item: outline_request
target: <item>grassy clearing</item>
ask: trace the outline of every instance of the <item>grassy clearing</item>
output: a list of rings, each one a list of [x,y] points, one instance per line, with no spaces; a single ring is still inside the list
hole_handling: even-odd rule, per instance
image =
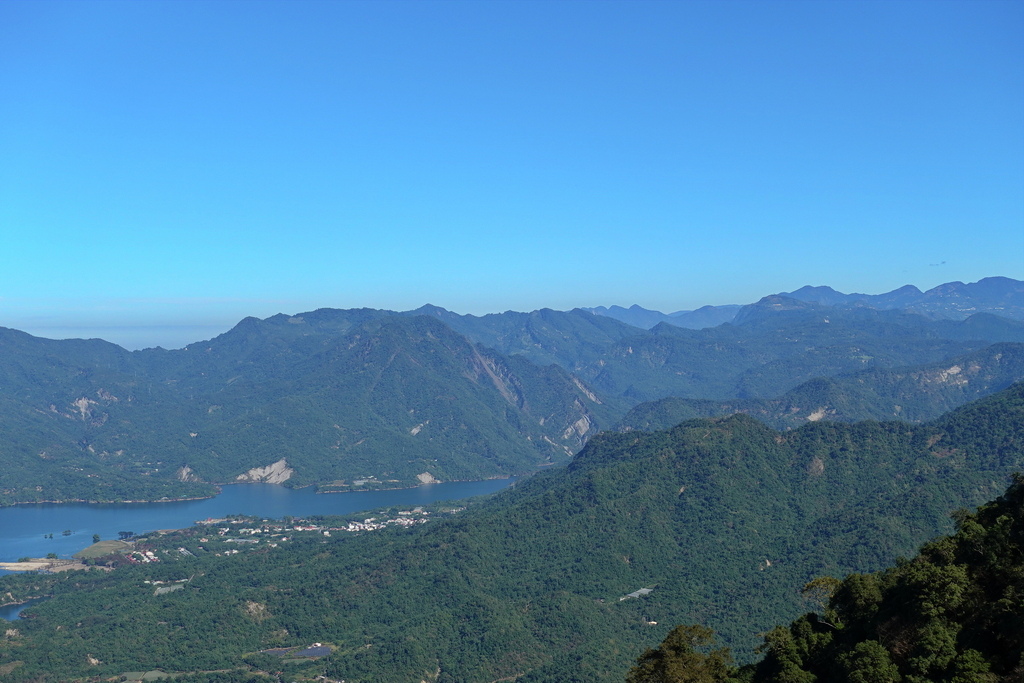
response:
[[[74,557],[80,559],[93,559],[114,553],[128,550],[132,548],[132,544],[127,542],[115,540],[106,540],[94,544],[75,554]]]

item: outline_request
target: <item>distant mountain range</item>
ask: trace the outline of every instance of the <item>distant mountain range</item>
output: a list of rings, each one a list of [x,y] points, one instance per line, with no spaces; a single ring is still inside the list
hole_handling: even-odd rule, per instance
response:
[[[539,365],[555,363],[568,370],[609,401],[632,404],[669,396],[693,398],[767,398],[776,396],[806,380],[874,367],[892,367],[933,362],[1005,341],[1024,342],[1024,322],[981,313],[962,320],[935,320],[916,313],[861,307],[831,307],[775,295],[741,308],[732,323],[700,330],[689,330],[662,323],[647,331],[579,309],[566,312],[544,309],[530,313],[507,313],[482,316],[460,315],[432,306],[409,313],[435,316],[474,342],[507,355],[522,356]]]
[[[328,309],[242,321],[224,335],[177,350],[128,351],[100,340],[51,341],[0,327],[0,503],[52,500],[149,500],[211,494],[220,482],[271,481],[329,491],[406,486],[433,480],[529,475],[495,497],[413,527],[239,545],[229,555],[209,550],[210,528],[146,539],[161,561],[107,572],[0,577],[0,592],[10,600],[51,595],[0,640],[0,672],[16,681],[66,681],[157,668],[211,680],[263,671],[365,683],[400,681],[621,681],[631,663],[679,622],[714,627],[742,661],[752,661],[761,633],[808,610],[799,590],[812,577],[878,570],[951,524],[949,512],[993,498],[1024,465],[1024,321],[1007,313],[1024,307],[1015,281],[992,277],[974,285],[951,284],[923,293],[913,309],[883,306],[818,288],[764,297],[713,328],[688,329],[660,321],[649,330],[580,309],[465,317],[432,305],[410,312]],[[265,651],[315,642],[332,649],[322,660],[290,662]],[[820,630],[796,624],[792,633],[809,651],[826,647]],[[893,639],[888,617],[874,624],[899,653],[917,641]],[[932,575],[943,586],[960,586],[953,570]],[[152,585],[168,580],[181,587],[167,594]]]
[[[901,420],[921,422],[936,418],[947,410],[1003,389],[1024,378],[1024,343],[999,343],[969,354],[940,362],[908,367],[871,369],[852,373],[814,379],[801,384],[777,398],[722,401],[670,397],[637,405],[624,417],[617,427],[620,431],[668,429],[684,420],[701,417],[715,417],[738,413],[748,414],[777,429],[791,429],[815,421],[855,422],[865,420]]]
[[[988,277],[975,283],[949,282],[923,292],[913,285],[906,285],[891,292],[879,295],[853,294],[843,294],[828,287],[805,287],[782,296],[831,306],[842,305],[862,305],[884,310],[899,309],[920,313],[935,318],[961,320],[977,313],[988,313],[1019,320],[1024,318],[1024,282],[1004,277]]]
[[[845,301],[835,305],[774,294],[738,310],[730,322],[703,329],[687,329],[662,322],[647,330],[583,310],[463,316],[432,305],[405,313],[368,309],[330,309],[242,321],[224,335],[177,350],[150,349],[132,352],[100,340],[51,341],[0,327],[0,504],[36,500],[147,500],[209,494],[212,484],[239,481],[272,481],[295,485],[315,484],[322,490],[405,486],[432,480],[475,479],[528,473],[567,461],[596,433],[614,427],[638,403],[665,401],[636,411],[621,424],[625,427],[668,426],[667,420],[742,411],[781,427],[795,427],[815,415],[832,420],[891,419],[923,420],[1021,379],[1018,345],[1024,343],[1024,321],[984,311],[957,319]],[[1002,312],[1024,309],[1019,282],[991,277],[973,285],[946,284],[923,294],[934,306],[964,311],[998,299]],[[944,372],[948,382],[925,381]]]
[[[619,306],[588,308],[581,309],[592,313],[612,318],[643,329],[649,329],[661,323],[666,323],[676,326],[691,329],[701,329],[718,325],[732,320],[741,307],[740,305],[706,306],[690,311],[680,311],[668,314],[646,309],[635,304],[626,309]]]
[[[854,293],[845,294],[826,286],[805,286],[792,292],[783,292],[776,296],[829,306],[864,306],[881,310],[900,309],[938,319],[962,320],[977,313],[989,313],[1003,317],[1024,320],[1024,282],[1004,277],[989,277],[974,283],[965,284],[959,281],[943,284],[924,292],[910,284],[884,294],[872,295]],[[702,329],[733,321],[741,309],[741,305],[705,306],[693,311],[683,311],[667,314],[633,305],[627,309],[619,306],[588,308],[582,309],[595,314],[610,317],[634,326],[649,329],[661,323],[692,329]]]

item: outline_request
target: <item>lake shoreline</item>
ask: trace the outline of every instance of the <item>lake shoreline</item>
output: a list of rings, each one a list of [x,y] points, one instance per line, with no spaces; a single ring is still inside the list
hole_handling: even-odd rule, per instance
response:
[[[4,602],[0,603],[0,608],[23,605],[39,600],[47,599],[53,596],[50,595],[42,595],[26,598],[21,600]]]
[[[211,484],[217,488],[217,492],[212,495],[177,498],[164,498],[152,500],[136,500],[102,501],[82,499],[52,500],[20,501],[0,504],[0,509],[9,507],[33,505],[58,505],[77,504],[100,505],[142,505],[196,501],[213,499],[222,493],[225,486],[241,486],[259,484],[266,484],[266,482],[250,482],[230,482]],[[447,483],[469,483],[477,481],[488,481],[520,478],[529,475],[521,474],[512,474],[504,476],[487,477],[482,479],[450,480],[440,480],[407,486],[384,487],[378,488],[352,488],[341,490],[318,490],[314,492],[318,495],[325,495],[342,493],[379,492],[409,490]],[[294,490],[299,490],[319,486],[316,482],[301,486],[289,487],[279,484],[271,484]]]
[[[0,509],[11,507],[31,505],[57,505],[80,504],[97,505],[156,504],[195,501],[212,499],[217,497],[221,492],[218,485],[218,490],[215,494],[207,496],[200,496],[181,498],[164,498],[152,500],[130,500],[104,501],[81,499],[53,500],[21,501],[0,504]]]
[[[225,518],[235,514],[270,519],[297,517],[344,515],[399,506],[417,507],[440,501],[454,501],[491,493],[506,488],[519,478],[496,478],[463,482],[450,482],[388,490],[361,490],[346,492],[353,495],[317,495],[312,487],[292,488],[269,484],[223,486],[218,496],[179,502],[171,505],[136,502],[131,504],[54,503],[0,507],[0,561],[13,562],[22,557],[44,558],[52,553],[63,559],[69,559],[88,545],[89,536],[110,540],[119,538],[122,533],[139,536],[160,530],[189,528],[199,520]],[[8,570],[0,570],[0,575],[8,575]]]

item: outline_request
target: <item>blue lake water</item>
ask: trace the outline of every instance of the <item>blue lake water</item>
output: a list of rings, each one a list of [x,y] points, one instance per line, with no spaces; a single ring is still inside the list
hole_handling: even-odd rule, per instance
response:
[[[105,540],[117,539],[119,531],[130,531],[140,534],[160,529],[186,528],[201,520],[241,514],[270,518],[339,515],[397,505],[418,506],[444,500],[455,500],[491,493],[509,486],[515,479],[497,479],[471,482],[448,482],[398,490],[316,494],[312,487],[297,490],[269,484],[226,485],[220,494],[210,499],[164,503],[90,504],[84,503],[19,505],[0,509],[0,561],[11,562],[23,557],[44,557],[50,552],[64,559],[92,544],[95,533]]]
[[[27,609],[36,604],[45,600],[47,598],[37,598],[20,604],[8,605],[0,607],[0,619],[10,621],[18,619],[22,611]]]

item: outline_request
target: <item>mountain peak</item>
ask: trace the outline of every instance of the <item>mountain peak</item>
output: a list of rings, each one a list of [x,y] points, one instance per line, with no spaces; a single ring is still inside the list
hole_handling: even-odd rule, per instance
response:
[[[742,307],[735,316],[733,323],[738,325],[766,319],[770,316],[778,313],[796,311],[805,311],[822,308],[821,304],[811,301],[804,301],[785,295],[778,294],[766,296],[755,303]]]
[[[441,318],[446,318],[458,315],[442,307],[428,303],[416,309],[407,312],[412,315],[423,315]]]
[[[791,293],[784,293],[780,295],[801,301],[817,303],[827,305],[835,305],[845,303],[849,301],[856,296],[842,293],[828,286],[814,286],[806,285]]]

